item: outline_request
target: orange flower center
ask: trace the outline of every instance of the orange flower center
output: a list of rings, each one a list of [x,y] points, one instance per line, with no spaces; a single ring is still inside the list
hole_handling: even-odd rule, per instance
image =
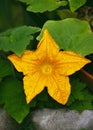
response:
[[[52,73],[52,66],[49,64],[46,64],[42,65],[41,69],[43,74],[48,74]]]

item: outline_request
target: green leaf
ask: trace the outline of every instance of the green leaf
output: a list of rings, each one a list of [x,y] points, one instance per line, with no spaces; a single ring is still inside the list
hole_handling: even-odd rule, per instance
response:
[[[72,89],[71,94],[69,100],[67,104],[67,106],[71,109],[72,109],[76,110],[80,112],[87,109],[92,110],[93,110],[93,93],[90,92],[87,87],[85,83],[82,82],[78,79],[73,79],[75,80],[71,81],[71,91]]]
[[[71,46],[71,50],[72,50],[81,55],[85,56],[90,54],[93,53],[93,33],[89,32],[85,33],[81,34],[83,35],[79,35],[75,37],[74,37],[70,45]]]
[[[74,99],[83,100],[84,100],[84,96],[83,92],[86,87],[86,84],[82,82],[81,83],[79,79],[76,79],[71,82],[72,90],[72,94],[74,98]]]
[[[40,31],[40,28],[28,26],[20,26],[22,27],[18,27],[13,29],[8,30],[5,32],[0,34],[0,49],[6,51],[12,51],[18,55],[20,56],[24,50],[25,50],[27,46],[30,42],[30,40],[33,40],[33,36],[32,35],[37,32]]]
[[[11,116],[12,117],[18,122],[21,123],[22,121],[26,116],[29,112],[29,105],[26,104],[25,97],[23,90],[22,82],[21,82],[16,79],[9,77],[5,78],[0,84],[0,104],[4,104],[4,109],[7,110],[7,111]]]
[[[2,78],[9,75],[13,75],[14,73],[13,67],[12,66],[10,62],[6,59],[1,59],[0,57],[0,78]]]
[[[67,1],[65,0],[61,0],[63,1],[57,0],[58,1],[54,0],[21,0],[19,1],[24,2],[28,5],[27,10],[30,11],[35,12],[39,12],[50,11],[54,10],[59,7],[62,6],[63,6],[67,5]]]
[[[88,100],[80,101],[76,101],[68,108],[76,110],[80,112],[84,111],[85,110],[93,110],[93,102],[92,104],[93,100],[93,96],[91,95],[92,96],[92,100],[86,101]],[[88,96],[90,95],[89,93]],[[88,97],[87,96],[87,98],[88,98]]]
[[[67,106],[71,106],[75,101],[75,99],[72,94],[71,94],[68,100],[67,105]]]
[[[67,103],[67,107],[68,106],[72,105],[75,101],[79,100],[80,101],[84,100],[84,93],[83,92],[86,87],[86,84],[80,81],[80,79],[76,78],[75,78],[71,80],[71,94]]]
[[[73,51],[83,56],[87,55],[91,53],[93,53],[93,34],[89,25],[88,22],[79,20],[74,18],[69,18],[62,20],[58,21],[54,21],[50,20],[45,23],[42,29],[40,35],[36,38],[39,40],[41,39],[43,32],[46,29],[48,29],[49,32],[54,39],[56,41],[60,48],[61,49],[69,51]]]
[[[69,1],[69,5],[72,12],[74,12],[75,11],[86,3],[86,0],[67,0]]]
[[[46,102],[48,99],[48,94],[46,89],[44,89],[41,93],[36,96],[36,100]]]
[[[63,10],[58,10],[57,13],[61,19],[70,18],[76,18],[77,14],[76,12],[72,12],[68,9],[61,9]]]

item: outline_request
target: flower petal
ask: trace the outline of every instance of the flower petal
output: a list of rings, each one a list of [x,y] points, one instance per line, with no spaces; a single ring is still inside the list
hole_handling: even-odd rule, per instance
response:
[[[56,58],[55,70],[59,73],[66,76],[66,75],[70,75],[81,69],[83,66],[91,62],[91,61],[73,52],[67,51],[62,51],[64,52],[59,52],[58,56]]]
[[[8,55],[8,59],[12,62],[16,69],[20,72],[22,72],[23,68],[22,70],[22,64],[21,66],[22,62],[21,58],[14,54],[13,54],[9,56]]]
[[[38,73],[36,73],[32,75],[26,75],[23,80],[24,85],[24,89],[26,96],[26,100],[28,104],[36,95],[37,95],[44,89],[45,85],[45,81],[44,77],[37,72]]]
[[[8,55],[8,59],[12,62],[15,67],[19,72],[23,72],[24,74],[25,75],[29,73],[31,74],[35,69],[36,71],[37,64],[39,64],[39,62],[36,56],[35,54],[34,56],[34,51],[30,51],[28,50],[26,51],[25,51],[21,57],[16,56],[18,55],[13,54],[9,56]]]
[[[69,81],[69,78],[68,77],[60,76],[53,76],[50,78],[49,79],[47,83],[48,92],[50,96],[58,102],[64,105],[67,103],[71,90],[69,89],[71,89]]]
[[[39,43],[37,47],[36,54],[39,59],[44,58],[52,59],[56,56],[59,51],[59,47],[54,40],[50,35],[47,29],[44,31],[44,32],[43,36]]]
[[[37,58],[34,51],[25,51],[21,59],[22,59],[22,64],[23,72],[25,75],[28,74],[32,74],[36,72],[37,70],[38,72],[39,66],[40,62],[41,63]]]

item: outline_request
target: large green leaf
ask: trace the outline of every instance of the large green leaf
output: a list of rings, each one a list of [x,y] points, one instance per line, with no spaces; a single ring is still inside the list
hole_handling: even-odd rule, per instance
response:
[[[30,42],[30,40],[33,40],[33,36],[32,35],[37,32],[40,31],[40,28],[28,26],[20,26],[22,27],[18,27],[13,29],[8,30],[5,32],[0,34],[0,49],[6,51],[12,51],[18,55],[21,55],[24,50],[25,50],[27,46]]]
[[[8,110],[7,111],[17,122],[21,123],[22,121],[26,116],[29,112],[29,107],[26,103],[25,99],[25,95],[24,95],[22,83],[16,79],[8,77],[9,78],[4,79],[0,84],[0,104],[4,104],[4,109]]]
[[[12,66],[10,62],[6,59],[4,59],[0,58],[0,78],[2,78],[9,75],[13,75],[14,71]]]
[[[86,3],[86,0],[68,0],[69,2],[70,8],[72,12],[73,12]]]
[[[45,23],[40,34],[37,38],[39,40],[40,40],[42,36],[43,30],[48,29],[50,33],[60,47],[60,49],[71,51],[73,51],[83,56],[87,55],[91,53],[93,53],[93,34],[88,23],[86,21],[82,21],[74,18],[68,18],[63,20],[57,21],[52,21],[50,20]]]
[[[28,5],[27,10],[30,11],[35,12],[39,12],[50,11],[54,10],[59,7],[61,6],[65,6],[67,3],[67,1],[65,0],[59,1],[61,0],[21,0],[19,1],[24,2]]]

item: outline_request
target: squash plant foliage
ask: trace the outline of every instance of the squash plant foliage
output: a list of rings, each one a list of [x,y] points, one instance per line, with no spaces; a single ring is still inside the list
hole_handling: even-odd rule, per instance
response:
[[[41,76],[42,82],[39,83],[39,73],[36,72],[31,75],[28,73],[26,66],[32,67],[29,64],[33,62],[38,66],[47,61],[53,65],[55,61],[59,63],[60,58],[60,64],[62,59],[60,54],[64,54],[64,57],[67,56],[62,62],[69,59],[69,55],[72,56],[77,54],[80,58],[87,59],[84,57],[92,53],[93,53],[93,34],[90,26],[88,22],[83,20],[78,19],[77,16],[78,11],[81,6],[87,5],[87,0],[27,0],[18,0],[20,1],[13,0],[11,3],[11,0],[5,2],[1,0],[0,9],[0,103],[7,112],[12,117],[20,124],[28,114],[35,109],[46,108],[62,108],[66,107],[66,108],[78,110],[80,112],[86,109],[93,109],[93,94],[88,88],[86,84],[79,79],[78,72],[72,73],[72,69],[70,65],[69,72],[64,72],[65,69],[59,72],[66,73],[62,76],[64,77],[64,81],[63,85],[68,83],[68,78],[66,81],[66,75],[68,73],[69,77],[69,84],[71,88],[70,91],[68,88],[64,91],[62,100],[57,97],[52,88],[54,85],[56,89],[56,87],[61,81],[57,74],[48,80],[50,81],[47,82],[45,77]],[[44,74],[49,74],[51,71],[49,64],[40,68]],[[49,87],[51,82],[52,81],[53,85],[50,89],[45,86],[41,87],[47,83]],[[49,35],[46,32],[42,41],[43,33],[47,28]],[[55,54],[59,51],[59,59],[55,58]],[[57,79],[57,85],[51,79]],[[13,63],[10,57],[10,56],[14,56]],[[28,77],[28,79],[24,78],[24,75]],[[34,58],[36,54],[38,58]],[[87,60],[87,64],[91,61]],[[82,65],[77,71],[83,67]],[[46,45],[46,41],[49,42]],[[72,66],[74,66],[74,63],[72,63]],[[31,99],[32,97],[33,94],[33,99]],[[7,19],[7,23],[5,22]],[[29,53],[31,54],[29,57]]]

